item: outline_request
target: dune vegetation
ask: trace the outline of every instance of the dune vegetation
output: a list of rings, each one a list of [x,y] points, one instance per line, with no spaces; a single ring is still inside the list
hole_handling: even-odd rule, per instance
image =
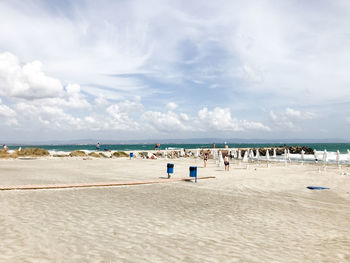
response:
[[[114,157],[128,157],[130,156],[126,153],[122,151],[119,151],[115,152],[111,155]]]
[[[85,157],[86,155],[87,154],[83,151],[77,150],[79,151],[73,151],[68,155],[71,157]]]

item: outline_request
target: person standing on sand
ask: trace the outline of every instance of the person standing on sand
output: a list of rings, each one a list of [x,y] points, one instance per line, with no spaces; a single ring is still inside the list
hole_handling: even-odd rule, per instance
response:
[[[224,158],[225,171],[229,171],[229,161],[227,153]]]
[[[96,150],[100,150],[100,143],[97,143],[96,148]]]
[[[207,165],[208,155],[207,153],[204,153],[203,160],[204,158],[204,167],[205,169]]]

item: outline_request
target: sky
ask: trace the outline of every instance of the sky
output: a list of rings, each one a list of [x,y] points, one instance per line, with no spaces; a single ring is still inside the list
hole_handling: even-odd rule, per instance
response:
[[[0,144],[9,141],[37,141],[86,139],[109,140],[205,138],[309,139],[341,138],[350,141],[350,0],[315,1],[287,0],[212,1],[128,0],[27,1],[1,0],[0,8]]]

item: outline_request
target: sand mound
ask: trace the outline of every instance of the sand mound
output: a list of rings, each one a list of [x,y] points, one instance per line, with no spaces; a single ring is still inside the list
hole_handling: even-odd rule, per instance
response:
[[[70,153],[69,156],[74,157],[82,157],[86,156],[86,153],[83,151],[74,151]]]
[[[129,155],[127,153],[120,151],[116,152],[115,152],[111,155],[114,157],[129,157]]]

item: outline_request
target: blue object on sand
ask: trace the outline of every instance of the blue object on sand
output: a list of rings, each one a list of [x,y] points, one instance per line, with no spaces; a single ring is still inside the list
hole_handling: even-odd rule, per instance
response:
[[[170,163],[167,163],[167,168],[168,178],[170,178],[170,174],[172,174],[174,169],[174,164]]]
[[[308,189],[313,190],[320,190],[331,189],[327,187],[312,186],[307,186]]]
[[[192,177],[195,177],[195,182],[197,182],[197,166],[191,166],[189,167],[190,175],[188,176]]]

